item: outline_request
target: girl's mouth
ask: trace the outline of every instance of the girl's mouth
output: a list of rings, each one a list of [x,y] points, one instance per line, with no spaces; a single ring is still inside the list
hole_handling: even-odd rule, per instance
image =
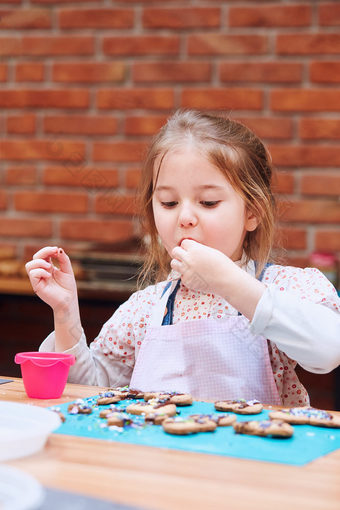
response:
[[[185,241],[185,239],[194,240],[194,241],[196,240],[190,237],[184,237],[179,241],[178,246],[182,246],[181,245],[184,239]]]

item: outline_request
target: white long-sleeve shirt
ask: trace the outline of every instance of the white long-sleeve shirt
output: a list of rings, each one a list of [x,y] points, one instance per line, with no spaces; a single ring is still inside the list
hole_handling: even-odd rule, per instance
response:
[[[308,393],[299,381],[295,372],[295,367],[297,363],[310,372],[319,373],[328,373],[340,364],[340,300],[335,289],[319,270],[312,268],[301,269],[287,266],[271,265],[265,271],[262,281],[266,285],[266,289],[259,302],[249,327],[254,333],[264,335],[268,340],[268,348],[275,381],[283,404],[288,406],[309,404]],[[156,303],[160,298],[167,282],[161,282],[134,293],[113,315],[103,326],[98,336],[88,347],[84,331],[77,345],[66,351],[76,356],[76,363],[70,368],[69,381],[83,384],[107,386],[121,386],[129,383],[137,356],[150,322],[151,314]],[[217,319],[238,313],[229,303],[219,296],[190,290],[181,284],[176,295],[173,319],[174,324],[183,320],[198,320],[202,318],[212,318]],[[55,351],[54,331],[45,340],[40,347],[40,351]],[[255,275],[254,262],[250,262],[244,270]]]

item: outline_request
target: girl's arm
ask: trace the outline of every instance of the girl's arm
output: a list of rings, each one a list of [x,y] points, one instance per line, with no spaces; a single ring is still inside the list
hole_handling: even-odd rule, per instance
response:
[[[31,284],[35,293],[53,309],[55,330],[55,351],[60,352],[70,349],[79,341],[82,330],[80,317],[76,283],[70,260],[66,253],[61,248],[55,247],[45,247],[36,253],[31,261],[26,264],[26,270],[30,279]],[[58,262],[58,267],[53,263],[52,259]]]
[[[268,286],[260,300],[251,323],[251,327],[254,333],[261,334],[276,344],[278,348],[300,364],[306,370],[317,373],[327,373],[339,366],[340,362],[340,300],[334,288],[321,272],[315,269],[284,268],[284,279],[280,280],[280,273]],[[271,279],[270,272],[275,271],[278,266],[268,269],[269,279]]]

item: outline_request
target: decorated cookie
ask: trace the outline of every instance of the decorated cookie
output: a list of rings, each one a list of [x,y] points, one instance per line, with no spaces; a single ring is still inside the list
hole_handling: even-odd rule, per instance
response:
[[[155,412],[153,413],[147,413],[144,418],[145,423],[147,424],[151,424],[160,425],[165,419],[169,418],[169,415],[161,412]]]
[[[243,421],[234,423],[233,426],[236,433],[241,434],[253,435],[262,436],[270,436],[283,438],[287,438],[292,436],[293,432],[293,427],[287,423],[281,420],[266,420],[258,421],[252,420],[254,421]]]
[[[340,428],[340,416],[333,413],[311,407],[305,406],[307,407],[298,407],[287,409],[281,409],[277,411],[273,411],[268,414],[271,419],[279,419],[291,424],[307,424],[317,426],[335,428]]]
[[[162,424],[164,431],[170,434],[181,435],[187,435],[196,433],[201,432],[207,432],[214,431],[217,427],[217,423],[208,415],[194,415],[186,417],[178,417],[168,418],[163,421]]]
[[[174,392],[146,392],[144,395],[144,401],[148,401],[155,398],[165,400],[169,400],[169,402],[179,406],[185,406],[193,404],[193,397],[189,394]]]
[[[141,402],[130,404],[126,409],[127,412],[132,414],[139,415],[143,415],[154,414],[159,415],[174,416],[176,413],[176,405],[172,404],[167,400],[156,399],[152,399],[147,402]]]
[[[107,418],[107,422],[108,426],[114,426],[123,427],[127,425],[131,425],[133,422],[131,418],[127,413],[123,412],[112,412]]]
[[[107,390],[107,391],[99,393],[99,396],[96,402],[98,406],[99,405],[106,405],[113,404],[118,402],[122,399],[121,395],[111,390]]]
[[[233,424],[236,420],[236,416],[233,414],[210,414],[211,419],[215,421],[216,422],[218,427],[228,427]]]
[[[112,404],[111,404],[109,408],[102,409],[99,413],[99,417],[102,418],[106,418],[111,414],[114,412],[120,412],[121,410],[116,406]]]
[[[250,400],[241,399],[237,400],[224,400],[215,402],[215,409],[219,411],[225,411],[223,412],[231,411],[238,414],[256,414],[260,413],[263,409],[262,405],[259,401],[255,400]]]
[[[82,399],[78,399],[73,403],[69,404],[68,409],[68,413],[71,414],[91,414],[92,412],[92,407],[86,404]]]
[[[113,392],[114,394],[120,396],[122,400],[123,399],[143,399],[144,397],[144,392],[141,392],[138,390],[130,388],[127,386],[124,387],[117,387],[109,388],[107,391]]]

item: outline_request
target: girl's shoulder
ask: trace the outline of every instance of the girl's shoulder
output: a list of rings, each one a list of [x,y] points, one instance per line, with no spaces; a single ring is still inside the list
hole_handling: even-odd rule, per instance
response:
[[[331,300],[337,307],[340,306],[340,301],[336,290],[332,284],[321,271],[316,268],[311,267],[303,268],[273,264],[268,266],[264,272],[262,281],[267,285],[276,285],[280,291],[288,290],[300,295],[303,298],[316,302],[325,302]]]

